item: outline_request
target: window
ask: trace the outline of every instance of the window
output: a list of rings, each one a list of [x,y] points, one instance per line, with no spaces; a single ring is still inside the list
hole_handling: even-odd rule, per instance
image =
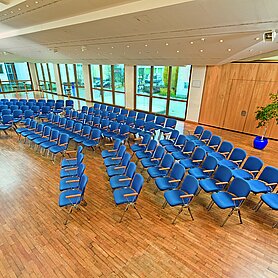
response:
[[[1,70],[0,77],[0,91],[3,92],[11,92],[28,91],[33,90],[32,82],[30,76],[29,68],[27,63],[0,63]]]
[[[37,63],[36,65],[37,75],[39,83],[40,89],[43,91],[57,93],[57,88],[55,80],[54,68],[53,64],[49,63]]]
[[[163,115],[175,117],[176,118],[185,119],[189,84],[190,79],[191,65],[179,67],[177,66],[135,66],[135,75],[136,79],[135,86],[135,105],[136,109]]]
[[[69,94],[73,97],[84,99],[86,98],[85,91],[84,83],[83,68],[82,64],[59,64],[58,69],[59,67],[60,80],[61,78],[62,93],[63,95],[67,95]]]
[[[125,76],[124,65],[90,65],[90,73],[91,79],[92,93],[93,101],[109,104],[111,104],[123,107],[125,106]]]

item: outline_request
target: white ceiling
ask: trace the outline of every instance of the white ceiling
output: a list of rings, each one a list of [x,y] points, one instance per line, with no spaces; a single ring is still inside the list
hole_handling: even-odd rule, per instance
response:
[[[278,49],[278,38],[273,42],[263,42],[262,38],[265,31],[278,29],[278,0],[272,0],[136,0],[45,0],[31,1],[27,0],[13,6],[8,5],[0,13],[0,61],[17,61],[71,63],[81,62],[85,63],[108,64],[122,63],[126,64],[163,65],[208,65],[221,64],[244,59],[250,60],[254,57],[264,58],[274,54]]]

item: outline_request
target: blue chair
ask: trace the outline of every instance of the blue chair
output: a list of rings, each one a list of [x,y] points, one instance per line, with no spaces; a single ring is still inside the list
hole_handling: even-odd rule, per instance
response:
[[[64,132],[67,133],[73,132],[72,131],[75,123],[74,120],[67,120]]]
[[[167,191],[164,194],[165,202],[163,206],[164,209],[168,203],[171,207],[180,206],[182,206],[181,207],[174,219],[173,218],[172,224],[174,224],[177,218],[182,212],[184,208],[187,208],[192,220],[194,220],[190,207],[190,205],[198,191],[198,180],[194,177],[190,175],[187,175],[184,180],[180,189],[176,189]]]
[[[107,119],[101,119],[99,130],[100,129],[103,135],[103,132],[108,130],[109,128],[110,121]]]
[[[113,113],[115,113],[117,115],[120,113],[121,109],[122,108],[116,107],[113,108]]]
[[[232,169],[235,169],[241,166],[242,163],[246,157],[246,153],[243,149],[239,148],[234,148],[228,159],[224,159],[220,161],[219,160],[219,165],[223,165],[228,167]]]
[[[93,121],[93,115],[89,114],[87,114],[85,118],[84,123],[86,125],[92,125]]]
[[[180,160],[179,163],[185,167],[185,169],[188,169],[197,167],[201,164],[204,159],[206,154],[204,150],[202,148],[198,147],[196,147],[192,155],[192,157]]]
[[[59,122],[58,127],[55,128],[58,129],[60,131],[64,131],[66,127],[66,124],[68,119],[66,118],[60,118]]]
[[[83,141],[82,144],[86,147],[91,147],[93,150],[94,151],[97,146],[100,150],[101,149],[100,147],[101,131],[98,129],[93,128],[92,130],[90,139]]]
[[[125,123],[131,128],[133,128],[135,125],[135,119],[131,117],[127,117],[129,118],[126,118],[126,122]]]
[[[46,153],[47,149],[48,149],[52,146],[56,145],[59,139],[60,134],[58,130],[51,129],[51,134],[48,140],[43,142],[40,145],[40,149],[41,147],[42,152]]]
[[[203,179],[208,178],[212,175],[216,168],[218,164],[217,161],[217,159],[209,155],[205,158],[205,159],[201,166],[195,168],[189,169],[188,173],[198,179]]]
[[[88,111],[88,115],[92,115],[93,117],[94,111],[94,107],[89,107]]]
[[[114,190],[120,188],[126,187],[130,186],[132,180],[135,174],[136,170],[136,165],[134,162],[130,162],[127,167],[125,173],[122,175],[114,175],[114,176],[110,178],[110,185],[113,191]]]
[[[18,110],[19,109],[18,105],[11,105],[10,107],[12,114],[14,110]]]
[[[83,127],[82,123],[76,122],[75,123],[72,129],[73,130],[68,131],[67,128],[64,132],[68,134],[70,138],[71,139],[72,139],[80,135],[82,131],[82,127]],[[68,121],[69,123],[69,120]]]
[[[113,107],[111,106],[107,106],[106,111],[110,114],[112,111],[113,113]]]
[[[107,138],[111,140],[112,140],[113,136],[114,137],[117,133],[118,135],[119,129],[120,124],[117,122],[113,122],[110,124],[110,128],[109,126],[108,130],[102,132],[103,137]]]
[[[151,122],[146,122],[144,125],[144,129],[137,134],[140,136],[144,136],[146,134],[150,134],[154,139],[155,133],[155,123]]]
[[[66,190],[78,188],[80,185],[80,183],[84,182],[84,177],[86,180],[87,176],[83,173],[80,173],[80,176],[76,177],[70,177],[64,178],[60,180],[60,184],[59,187],[60,191],[64,191]]]
[[[211,152],[210,155],[214,156],[218,161],[219,159],[219,161],[227,158],[230,154],[233,148],[233,144],[227,141],[222,141],[221,145],[220,145],[218,150],[216,151],[218,152]]]
[[[201,136],[200,139],[195,140],[196,145],[199,146],[207,145],[209,142],[212,136],[212,132],[208,130],[205,130]]]
[[[214,173],[212,177],[207,178],[200,180],[199,184],[201,189],[208,193],[221,191],[227,188],[232,177],[232,170],[225,166],[219,166]]]
[[[33,106],[32,106],[31,110],[32,110],[34,114],[33,113],[33,117],[38,117],[40,114],[40,107],[36,105],[35,105]]]
[[[60,177],[61,179],[68,178],[73,179],[73,177],[76,178],[80,177],[84,172],[86,168],[85,164],[81,163],[74,167],[66,167],[61,169],[60,172]],[[82,159],[79,161],[83,161],[83,159]],[[84,156],[82,153],[81,156]]]
[[[149,182],[151,178],[155,179],[159,177],[167,176],[167,175],[171,169],[174,163],[174,159],[172,155],[170,154],[165,154],[165,155],[158,166],[153,167],[149,167],[147,170],[149,177],[147,181],[148,182]]]
[[[108,111],[101,111],[101,116],[100,114],[101,119],[109,119],[109,115],[110,115]]]
[[[49,153],[52,153],[52,159],[50,160],[54,161],[55,160],[55,156],[59,153],[61,153],[63,157],[64,155],[66,150],[67,150],[69,142],[69,135],[64,133],[62,133],[61,135],[60,133],[59,141],[58,139],[57,145],[52,146],[48,149]]]
[[[100,106],[102,106],[98,103],[94,103],[94,107],[93,105],[94,110],[100,110]]]
[[[125,143],[128,138],[130,133],[129,131],[130,127],[129,126],[124,124],[120,126],[119,133],[112,136],[113,141],[114,140],[118,139],[122,141],[124,145]]]
[[[115,122],[117,119],[117,114],[113,112],[112,111],[109,115],[109,117],[110,123]]]
[[[30,118],[26,120],[24,124],[24,127],[17,128],[16,131],[16,132],[19,136],[20,139],[20,134],[24,131],[28,130],[28,129],[30,126],[32,120]]]
[[[58,114],[63,112],[63,103],[61,102],[56,102],[54,106],[53,112],[54,114]]]
[[[37,144],[37,149],[39,149],[40,144],[44,142],[48,141],[51,134],[51,127],[47,126],[44,126],[43,132],[41,136],[34,139],[33,142],[36,146]]]
[[[233,170],[232,171],[234,177],[237,178],[241,178],[249,180],[250,179],[255,179],[260,171],[263,165],[263,161],[259,158],[254,156],[249,156],[242,167],[243,168],[237,168]]]
[[[13,111],[14,123],[14,125],[17,129],[16,123],[20,122],[21,121],[23,116],[22,111],[23,110],[18,109]]]
[[[82,143],[90,138],[91,133],[92,129],[91,126],[87,125],[84,125],[82,129],[81,134],[74,137],[73,140],[76,144],[76,145]]]
[[[267,206],[268,206],[273,210],[278,210],[278,193],[266,193],[261,195],[261,199],[259,203],[258,203],[256,207],[257,207],[256,211],[258,211],[264,202]],[[278,220],[277,222],[273,224],[273,228],[277,227],[278,225]]]
[[[182,150],[178,151],[172,152],[173,157],[177,160],[187,159],[191,157],[192,153],[193,153],[196,146],[194,141],[187,141],[184,146]]]
[[[144,169],[151,167],[154,167],[159,165],[165,153],[165,151],[163,147],[158,145],[152,157],[144,158],[140,161],[143,167],[142,171],[143,173]]]
[[[102,158],[104,159],[108,157],[112,157],[117,155],[116,154],[121,144],[121,140],[120,139],[116,139],[113,144],[105,144],[105,146],[109,146],[111,145],[114,147],[111,149],[105,150],[104,149],[101,153]]]
[[[210,153],[216,151],[219,146],[221,142],[221,137],[216,135],[213,135],[210,140],[208,144],[209,145],[202,145],[201,147],[208,153]]]
[[[134,126],[135,127],[130,128],[130,133],[133,134],[134,138],[136,138],[136,135],[143,130],[145,122],[143,121],[145,120],[140,119],[136,119]]]
[[[74,105],[74,101],[72,100],[66,100],[65,103],[66,108],[68,108],[73,109]]]
[[[146,117],[145,121],[148,122],[153,122],[154,123],[155,119],[155,115],[153,114],[147,114]],[[154,124],[154,128],[156,127],[156,124]]]
[[[251,192],[255,194],[262,193],[266,193],[274,191],[278,183],[278,169],[272,166],[266,166],[263,170],[262,172],[257,179],[252,179],[247,181],[250,187]]]
[[[163,139],[159,140],[160,145],[164,146],[168,145],[173,144],[175,143],[179,135],[179,131],[177,130],[173,130],[170,135],[168,139]]]
[[[113,165],[106,168],[107,176],[108,174],[109,179],[114,176],[121,175],[123,175],[126,171],[126,169],[129,164],[131,159],[131,155],[130,154],[126,152],[122,158],[120,163],[118,165],[114,166]]]
[[[137,162],[142,159],[144,158],[148,158],[152,157],[153,154],[155,150],[157,145],[157,141],[155,140],[151,140],[147,147],[144,151],[140,151],[140,150],[136,152],[135,153],[135,154],[137,158]]]
[[[128,110],[126,109],[121,109],[120,115],[122,115],[126,118],[128,114]]]
[[[38,123],[36,122],[38,121],[32,120],[28,129],[24,131],[19,134],[19,142],[21,137],[21,136],[26,138],[29,134],[33,134],[36,130],[37,126]]]
[[[77,110],[80,112],[86,114],[88,114],[88,110],[89,110],[88,106],[83,106],[82,105],[81,110]]]
[[[75,121],[77,120],[79,112],[78,114],[78,111],[72,111],[71,115],[71,119]]]
[[[134,209],[135,209],[141,219],[143,219],[142,218],[139,212],[136,207],[136,202],[141,191],[144,182],[144,178],[140,174],[136,173],[131,183],[130,187],[121,188],[114,190],[113,195],[115,203],[118,207],[118,205],[126,204],[126,206],[121,218],[120,221],[121,222],[123,218],[125,213],[131,205]]]
[[[44,125],[41,123],[40,122],[37,126],[36,132],[35,130],[33,133],[32,133],[26,136],[28,137],[26,137],[30,142],[31,145],[31,141],[32,141],[37,138],[40,138],[42,136],[44,128]]]
[[[137,112],[133,110],[130,110],[128,114],[128,117],[133,118],[135,121],[137,114]]]
[[[176,151],[181,151],[184,146],[186,142],[186,136],[182,134],[180,134],[174,144],[170,144],[165,146],[165,150],[169,153],[178,152]]]
[[[145,122],[146,113],[142,112],[138,112],[137,115],[136,120],[143,120]]]
[[[136,141],[141,140],[141,142],[140,143],[136,143],[131,146],[130,147],[133,153],[133,154],[138,151],[144,151],[147,147],[147,146],[149,143],[151,139],[151,135],[149,134],[147,134],[142,137],[144,138],[135,138]]]
[[[215,203],[219,208],[224,209],[231,209],[231,210],[227,217],[221,226],[222,228],[226,222],[233,213],[235,211],[239,212],[238,213],[240,224],[244,223],[242,221],[241,215],[240,208],[248,196],[250,192],[250,188],[247,181],[239,178],[235,178],[231,183],[229,187],[228,191],[220,191],[216,193],[213,193],[211,197],[212,198],[212,202],[208,209],[209,211]]]
[[[160,135],[163,134],[165,138],[165,134],[171,133],[174,129],[175,130],[177,122],[177,120],[176,119],[168,118],[166,121],[165,125],[164,127],[160,129]]]
[[[91,123],[92,127],[97,128],[101,127],[100,126],[101,120],[101,118],[97,116],[94,116],[92,120],[92,125]]]
[[[204,128],[202,126],[198,125],[195,129],[193,135],[187,135],[186,138],[187,136],[187,140],[198,140],[201,136],[204,131]]]
[[[28,109],[29,110],[25,110],[24,113],[23,119],[19,122],[24,123],[25,123],[26,120],[30,118],[33,119],[34,117],[34,112],[33,111]]]
[[[13,127],[13,115],[3,115],[2,118],[2,123],[0,125],[0,131],[2,131],[7,135],[8,135],[7,130]]]
[[[114,157],[109,157],[104,159],[104,165],[107,167],[115,165],[119,165],[126,151],[126,147],[123,145],[121,145],[118,151]]]
[[[117,116],[117,117],[116,121],[121,124],[124,124],[125,123],[125,119],[126,119],[124,115],[120,114]]]
[[[75,151],[71,151],[67,150],[66,153],[67,155],[68,153],[69,158],[64,158],[61,162],[61,167],[75,167],[81,163],[83,162],[81,161],[79,162],[78,160],[82,158],[81,153],[82,155],[83,147],[84,146],[78,146],[77,150]],[[71,152],[72,153],[76,153],[76,157],[70,157]],[[83,157],[84,159],[84,154]]]
[[[59,206],[62,207],[66,207],[70,206],[68,213],[69,214],[72,212],[73,208],[77,209],[79,204],[84,203],[84,205],[88,204],[85,202],[84,195],[85,191],[88,181],[88,177],[85,175],[84,174],[80,180],[79,187],[77,188],[66,190],[61,192],[59,198]],[[64,222],[65,226],[68,222],[68,219],[67,218]]]
[[[101,104],[100,106],[100,110],[103,111],[104,111],[108,108],[107,107],[105,104]]]
[[[170,172],[167,176],[163,177],[158,177],[155,181],[157,188],[156,193],[158,189],[159,190],[162,191],[171,190],[179,187],[179,185],[183,178],[185,173],[185,169],[181,164],[177,163],[175,163]]]
[[[41,118],[41,119],[44,124],[48,124],[51,123],[54,117],[54,115],[51,111],[51,113],[49,113],[46,115],[46,119],[45,117]]]
[[[163,116],[157,116],[155,120],[155,129],[158,130],[164,127],[166,120],[167,119]]]

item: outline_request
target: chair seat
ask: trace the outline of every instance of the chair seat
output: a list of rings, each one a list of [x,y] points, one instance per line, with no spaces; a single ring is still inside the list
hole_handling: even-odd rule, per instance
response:
[[[112,157],[116,155],[116,150],[112,152],[108,150],[103,150],[101,153],[102,158],[104,159],[110,157]]]
[[[202,147],[207,146],[205,145],[207,144],[202,141],[198,139],[196,140],[192,140],[194,141],[196,146]]]
[[[222,209],[231,208],[235,207],[235,204],[238,205],[239,201],[234,201],[231,199],[235,196],[233,196],[227,192],[220,191],[222,192],[213,193],[211,197],[212,197],[213,200],[217,205],[219,207]]]
[[[77,188],[79,187],[79,183],[78,181],[76,182],[70,182],[70,183],[67,181],[76,180],[78,179],[76,178],[77,179],[70,177],[66,177],[68,178],[64,178],[60,180],[60,188],[59,186],[60,191],[64,191],[65,190]]]
[[[203,146],[199,146],[206,151],[208,153],[210,153],[215,152],[214,149],[213,149],[210,147],[205,145],[201,145]]]
[[[148,153],[150,152],[146,153],[145,151],[139,151],[135,153],[137,158],[140,159],[147,158],[152,156],[152,153]]]
[[[130,133],[135,134],[136,134],[142,131],[142,129],[136,128],[130,128]]]
[[[24,131],[21,133],[21,136],[25,137],[29,136],[27,135],[35,134],[34,131],[28,130]]]
[[[118,139],[122,141],[126,140],[128,137],[128,135],[123,135],[117,134],[119,135],[115,135],[112,137],[114,141],[115,140]]]
[[[217,164],[225,166],[233,170],[234,169],[238,168],[238,165],[235,163],[229,160],[224,159],[218,162],[220,163]]]
[[[64,191],[60,194],[59,199],[59,206],[62,207],[74,204],[79,204],[82,200],[82,198],[81,197],[67,198],[65,197],[71,195],[80,194],[80,191],[77,189],[73,189],[71,190]]]
[[[164,196],[167,202],[170,206],[185,205],[190,201],[190,198],[181,198],[179,197],[186,194],[186,193],[180,190],[174,190],[165,191]]]
[[[225,159],[225,156],[223,154],[216,152],[211,152],[210,155],[214,157],[218,160],[220,161],[221,160]]]
[[[213,179],[207,178],[209,179],[204,179],[199,181],[201,182],[199,183],[201,188],[206,192],[217,192],[223,189],[224,187],[224,185],[219,185],[221,184],[217,185],[216,183],[217,181]]]
[[[268,206],[274,210],[278,210],[278,194],[276,193],[269,193],[267,194],[263,194],[261,197],[261,198]]]
[[[198,167],[194,168],[193,168],[189,170],[189,174],[193,176],[197,179],[202,179],[209,178],[210,174],[208,173],[203,172],[203,169],[197,168]]]
[[[253,178],[252,174],[251,174],[243,169],[235,169],[232,171],[234,178],[240,178],[248,180]]]
[[[156,186],[162,191],[174,189],[178,187],[179,183],[177,182],[170,183],[168,182],[172,179],[169,177],[160,177],[155,180],[155,182]]]
[[[98,145],[98,141],[94,140],[85,140],[84,142],[83,140],[83,145],[87,147],[93,147],[97,145]]]
[[[191,168],[198,167],[199,163],[194,162],[190,159],[183,159],[182,161],[181,159],[179,163],[185,167],[185,169],[189,169]]]
[[[249,180],[248,183],[250,187],[251,192],[255,193],[253,194],[263,193],[267,193],[272,191],[272,188],[266,185],[261,181],[257,180]]]
[[[17,127],[16,132],[20,134],[21,133],[28,130],[28,128],[24,127],[20,128],[18,128]]]
[[[67,172],[65,168],[62,168],[60,171],[60,178],[70,177],[77,176],[77,170],[67,170]]]
[[[159,144],[163,146],[172,145],[174,144],[172,140],[166,139],[161,139],[159,142]]]
[[[193,135],[186,135],[186,140],[190,141],[194,141],[199,139],[197,136]]]
[[[58,146],[53,146],[49,148],[49,151],[54,154],[55,154],[65,151],[67,148],[67,146],[60,146],[56,145]]]
[[[156,166],[158,167],[151,167],[147,169],[148,174],[153,178],[156,178],[166,176],[168,172],[167,170],[160,170],[158,169],[162,167]]]
[[[142,151],[144,151],[145,147],[146,146],[140,146],[137,144],[135,144],[130,147],[133,152]]]
[[[77,164],[77,159],[73,159],[67,160],[69,159],[64,158],[61,163],[61,167],[75,167]]]
[[[163,133],[170,133],[175,129],[168,127],[170,128],[166,127],[163,127],[165,128],[161,128],[160,131]]]
[[[74,137],[73,140],[77,143],[81,143],[85,141],[85,140],[89,140],[88,139],[87,137],[80,136],[82,135],[78,135]]]
[[[166,148],[166,151],[171,153],[179,151],[183,148],[181,147],[180,147],[173,145],[166,145],[165,150]]]
[[[105,158],[104,161],[105,166],[108,167],[114,165],[118,165],[121,161],[121,159],[113,160],[112,158],[108,157],[109,158]]]
[[[160,160],[156,160],[152,161],[151,159],[153,158],[143,158],[141,161],[142,166],[145,168],[153,167],[157,166],[160,162]]]
[[[137,196],[134,196],[124,197],[124,193],[125,194],[135,193],[133,192],[135,191],[128,187],[126,188],[121,188],[117,189],[113,192],[114,200],[116,204],[117,205],[129,203],[134,202],[137,198]]]
[[[106,170],[109,177],[117,176],[118,175],[122,175],[124,174],[126,169],[125,168],[115,169],[115,166],[109,166]]]
[[[48,138],[44,138],[40,137],[33,140],[34,143],[39,145],[43,143],[44,142],[48,141]]]
[[[110,185],[112,189],[122,188],[123,187],[127,187],[129,186],[131,181],[129,180],[123,181],[119,181],[120,179],[124,179],[128,177],[124,175],[121,175],[117,176],[119,175],[111,177],[110,181]]]
[[[155,134],[153,132],[147,131],[141,131],[137,134],[142,137],[148,134],[148,135],[152,136]]]
[[[188,154],[184,154],[180,151],[176,151],[178,152],[172,152],[173,157],[177,160],[187,159],[191,156]]]
[[[47,141],[42,143],[41,142],[40,146],[45,149],[47,149],[53,146],[57,145],[56,142],[53,142]]]
[[[111,138],[117,134],[118,133],[108,131],[104,131],[103,134],[103,136],[107,138]]]
[[[28,139],[32,141],[37,138],[40,138],[41,136],[41,135],[33,133],[34,134],[29,134],[27,137]]]
[[[0,125],[0,130],[6,130],[12,127],[12,125]]]

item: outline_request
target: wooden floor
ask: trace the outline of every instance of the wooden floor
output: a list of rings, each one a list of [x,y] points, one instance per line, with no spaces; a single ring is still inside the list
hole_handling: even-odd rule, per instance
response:
[[[0,142],[0,277],[151,277],[278,277],[278,230],[271,227],[277,219],[278,215],[264,206],[256,213],[251,209],[259,200],[258,196],[251,195],[241,209],[244,223],[240,225],[236,216],[232,216],[223,228],[219,227],[228,212],[214,207],[209,213],[205,208],[210,199],[208,194],[200,193],[192,203],[192,211],[195,221],[191,220],[188,214],[182,214],[175,225],[170,224],[178,209],[167,207],[163,211],[162,206],[164,201],[163,194],[154,195],[154,182],[145,183],[137,204],[143,218],[139,220],[137,214],[131,209],[127,214],[122,223],[118,223],[124,207],[115,207],[108,181],[99,151],[93,154],[90,150],[85,151],[86,174],[90,177],[85,196],[88,205],[80,211],[75,211],[66,227],[63,222],[67,214],[58,207],[59,159],[53,165],[48,158],[42,157],[22,142],[18,142],[16,134],[11,132],[9,138],[1,133]],[[278,166],[278,141],[271,141],[265,151],[258,151],[251,148],[252,136],[215,129],[210,129],[215,133],[232,142],[237,146],[245,148],[248,154],[257,155],[263,159],[266,165]],[[186,129],[193,130],[195,125],[186,125]],[[179,128],[183,129],[183,123],[179,123]],[[146,172],[143,177],[147,178]]]

